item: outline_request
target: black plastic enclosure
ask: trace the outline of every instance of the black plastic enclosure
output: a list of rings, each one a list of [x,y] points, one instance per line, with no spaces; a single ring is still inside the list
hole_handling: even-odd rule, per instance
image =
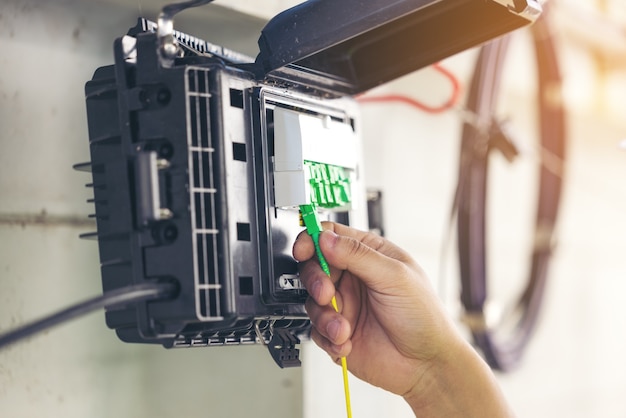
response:
[[[355,130],[356,108],[350,99],[326,101],[313,96],[290,92],[257,82],[251,73],[226,65],[219,59],[191,54],[177,59],[172,66],[161,66],[155,32],[136,33],[135,58],[129,59],[123,45],[130,40],[119,38],[115,44],[116,65],[99,68],[85,87],[89,130],[95,211],[98,230],[93,236],[98,238],[104,291],[148,281],[167,281],[177,284],[178,294],[171,300],[141,304],[124,310],[109,310],[106,314],[107,324],[126,342],[158,343],[168,347],[269,343],[278,336],[287,341],[307,335],[310,324],[303,307],[306,296],[297,276],[297,265],[291,254],[291,247],[301,229],[297,210],[273,206],[273,116],[277,108],[321,119],[327,118]],[[276,361],[282,366],[298,365],[297,351],[282,340],[275,344],[287,353]],[[352,209],[325,214],[327,218],[350,223]]]

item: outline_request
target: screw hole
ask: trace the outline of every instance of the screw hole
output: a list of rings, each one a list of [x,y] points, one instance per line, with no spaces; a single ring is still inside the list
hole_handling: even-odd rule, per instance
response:
[[[157,99],[158,103],[162,105],[166,105],[170,102],[171,98],[171,94],[170,90],[166,88],[161,88],[157,93]]]

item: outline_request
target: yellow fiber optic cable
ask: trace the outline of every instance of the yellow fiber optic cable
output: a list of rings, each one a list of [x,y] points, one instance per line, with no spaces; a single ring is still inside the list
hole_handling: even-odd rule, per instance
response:
[[[343,378],[344,391],[346,407],[347,417],[352,418],[351,405],[349,386],[348,376],[347,361],[345,355],[340,358],[341,362]],[[333,296],[331,300],[331,303],[336,312],[339,312],[337,302],[335,297]]]
[[[300,212],[304,225],[312,239],[314,244],[317,257],[324,272],[330,277],[330,269],[321,251],[319,244],[319,236],[322,230],[321,224],[316,213],[314,205],[300,205]],[[346,406],[347,418],[352,418],[350,395],[347,364],[346,357],[340,357],[342,369],[344,391]],[[339,312],[337,302],[334,295],[331,300],[331,304],[337,313]]]

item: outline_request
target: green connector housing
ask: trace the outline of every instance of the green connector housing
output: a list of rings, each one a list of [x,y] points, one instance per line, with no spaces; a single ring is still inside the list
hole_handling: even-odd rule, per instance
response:
[[[315,206],[310,204],[300,205],[300,213],[308,234],[310,235],[313,241],[317,257],[323,271],[330,277],[330,268],[321,251],[319,244],[319,236],[322,231],[322,227],[317,214]]]
[[[309,174],[310,194],[310,203],[318,207],[330,209],[347,205],[351,202],[350,183],[350,179],[346,169],[343,167],[305,160],[304,165]]]
[[[322,232],[322,227],[320,222],[314,205],[309,204],[305,205],[300,205],[300,213],[302,218],[303,226],[305,226],[309,235],[313,236]]]

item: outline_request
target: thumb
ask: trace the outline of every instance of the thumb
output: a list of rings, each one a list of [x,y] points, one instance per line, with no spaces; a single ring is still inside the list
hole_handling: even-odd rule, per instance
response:
[[[367,233],[355,237],[337,234],[330,230],[326,230],[321,233],[319,240],[320,247],[328,263],[334,267],[342,270],[346,270],[358,277],[371,289],[378,292],[383,292],[391,287],[397,287],[407,275],[408,265],[414,263],[410,257],[400,249],[390,242],[379,236]]]

